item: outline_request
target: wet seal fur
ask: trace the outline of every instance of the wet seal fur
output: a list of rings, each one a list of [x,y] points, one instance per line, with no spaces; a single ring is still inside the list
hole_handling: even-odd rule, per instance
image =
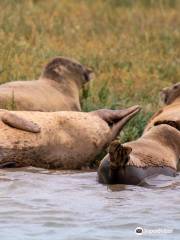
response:
[[[24,81],[20,81],[10,82],[0,85],[0,108],[14,110],[37,111],[80,111],[81,109],[79,98],[79,93],[81,88],[91,79],[92,75],[92,70],[84,66],[75,60],[63,57],[56,57],[47,64],[43,70],[41,75],[38,80]]]
[[[180,131],[166,124],[163,124],[158,126],[154,127],[148,131],[141,137],[135,141],[129,142],[122,144],[118,141],[113,141],[109,148],[109,153],[101,162],[98,171],[98,176],[99,182],[107,184],[127,184],[136,185],[141,183],[143,179],[149,176],[156,174],[162,174],[171,176],[175,176],[177,171],[180,167],[179,159],[180,161]]]
[[[163,89],[160,94],[164,104],[165,104],[165,106],[152,116],[144,131],[145,132],[149,131],[153,126],[156,126],[162,124],[167,124],[172,126],[180,130],[180,83],[178,83],[168,88]]]
[[[120,110],[112,110],[102,109],[88,113],[68,111],[54,112],[29,112],[17,111],[15,112],[3,110],[0,111],[0,167],[12,166],[19,167],[30,166],[55,169],[79,169],[90,166],[100,152],[109,145],[112,140],[116,138],[122,128],[140,109],[137,105],[131,108]]]

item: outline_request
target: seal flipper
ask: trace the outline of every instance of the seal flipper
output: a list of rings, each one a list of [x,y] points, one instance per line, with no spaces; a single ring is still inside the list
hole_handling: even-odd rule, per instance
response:
[[[111,167],[113,168],[117,168],[122,167],[123,169],[129,160],[129,154],[131,153],[132,149],[132,148],[127,146],[123,146],[118,140],[116,140],[112,142],[109,148],[110,164]]]
[[[102,119],[107,122],[109,126],[113,126],[112,125],[117,123],[121,121],[124,123],[122,125],[124,126],[126,122],[141,110],[141,108],[137,105],[135,105],[135,106],[124,109],[119,110],[103,109],[98,110],[94,111],[91,112],[91,114],[97,115]],[[123,120],[126,119],[125,121]]]
[[[118,183],[118,179],[119,171],[122,171],[123,174],[125,172],[125,168],[130,158],[129,156],[132,150],[132,148],[127,146],[123,146],[118,140],[116,140],[112,142],[109,148],[110,167],[109,172],[109,176],[111,184],[113,184]]]
[[[125,109],[121,110],[118,110],[102,109],[90,112],[90,114],[95,115],[99,117],[105,121],[109,126],[109,127],[111,130],[111,134],[109,135],[109,139],[108,143],[115,139],[122,129],[127,122],[138,113],[141,109],[138,105]]]
[[[8,112],[6,112],[2,115],[1,119],[3,122],[5,124],[11,127],[16,128],[20,130],[21,130],[34,133],[39,133],[41,130],[39,126],[37,126],[39,125],[33,122],[23,118],[24,117],[17,116],[16,114]]]

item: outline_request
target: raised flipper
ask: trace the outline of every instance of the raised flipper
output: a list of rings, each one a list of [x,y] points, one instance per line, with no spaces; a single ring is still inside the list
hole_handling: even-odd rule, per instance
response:
[[[128,162],[130,157],[129,156],[132,150],[132,148],[127,146],[123,146],[118,140],[116,140],[112,142],[109,148],[110,163],[110,167],[114,169],[124,168],[127,163]]]
[[[38,133],[42,130],[41,129],[38,125],[38,124],[35,123],[17,115],[13,113],[9,112],[5,112],[2,116],[1,119],[4,124],[6,124],[11,127],[16,128],[20,130],[21,130],[34,133]]]
[[[119,173],[120,171],[123,175],[125,172],[125,167],[127,164],[130,158],[130,156],[129,156],[132,150],[132,148],[130,147],[121,145],[119,141],[116,140],[112,142],[109,148],[109,156],[110,160],[109,165],[109,180],[111,184],[114,184],[118,182],[118,179]]]
[[[139,112],[141,108],[137,105],[135,106],[124,109],[119,110],[103,109],[97,110],[90,113],[96,115],[97,115],[109,124],[110,126],[118,122],[126,117],[130,116],[128,115],[134,114],[134,115],[138,112]]]
[[[115,139],[127,122],[137,114],[141,109],[139,106],[134,106],[126,109],[118,110],[102,109],[91,112],[92,115],[94,115],[98,116],[102,119],[107,122],[107,123],[111,129],[111,133],[112,133],[110,136],[109,143],[113,140]]]
[[[121,110],[115,110],[117,111],[114,117],[115,117],[114,123],[111,128],[111,133],[112,131],[111,137],[111,141],[115,139],[123,128],[127,123],[127,122],[135,116],[141,109],[139,106],[133,106],[135,107],[131,107],[127,109]]]

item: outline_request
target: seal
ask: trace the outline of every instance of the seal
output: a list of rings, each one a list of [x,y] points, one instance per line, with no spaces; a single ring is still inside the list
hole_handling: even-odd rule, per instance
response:
[[[79,169],[91,166],[97,155],[108,146],[111,141],[116,138],[123,126],[140,110],[139,105],[121,110],[113,110],[103,109],[87,113],[83,112],[66,111],[54,112],[40,112],[36,111],[30,112],[20,111],[12,112],[14,111],[0,110],[0,167],[17,167],[30,166],[54,169]]]
[[[160,96],[163,103],[163,104],[168,105],[169,105],[176,101],[179,97],[180,99],[180,83],[175,83],[177,84],[173,84],[172,86],[165,88],[160,92]]]
[[[125,184],[136,185],[141,183],[144,178],[151,176],[155,174],[162,174],[171,176],[175,176],[178,169],[179,171],[180,145],[180,131],[171,126],[164,124],[152,128],[148,131],[141,137],[135,141],[128,142],[122,145],[118,140],[112,142],[109,148],[109,154],[102,160],[98,169],[98,176],[99,182],[106,184]]]
[[[163,89],[160,94],[164,104],[165,104],[165,106],[152,116],[152,117],[148,123],[144,131],[144,133],[149,130],[154,126],[162,124],[167,124],[172,126],[180,130],[180,83],[178,83],[168,88]]]
[[[0,86],[0,108],[12,110],[37,111],[43,111],[47,112],[52,111],[80,111],[81,109],[80,102],[79,98],[80,90],[92,77],[92,70],[86,67],[75,60],[63,57],[56,57],[51,60],[44,68],[41,75],[38,80],[24,81],[17,81],[5,83]]]

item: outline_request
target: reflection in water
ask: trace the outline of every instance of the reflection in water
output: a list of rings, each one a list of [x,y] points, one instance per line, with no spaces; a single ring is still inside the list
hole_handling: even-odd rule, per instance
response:
[[[0,175],[0,239],[12,240],[20,240],[33,239],[42,240],[50,239],[57,240],[61,239],[86,240],[134,239],[139,238],[134,232],[137,225],[147,229],[173,229],[173,233],[167,234],[155,234],[147,235],[147,239],[179,239],[180,231],[180,176],[173,178],[162,176],[157,176],[153,178],[149,178],[144,181],[144,187],[122,185],[106,186],[97,183],[95,172],[88,172],[84,173],[78,172],[70,172],[53,171],[31,168],[17,170],[1,170]]]

